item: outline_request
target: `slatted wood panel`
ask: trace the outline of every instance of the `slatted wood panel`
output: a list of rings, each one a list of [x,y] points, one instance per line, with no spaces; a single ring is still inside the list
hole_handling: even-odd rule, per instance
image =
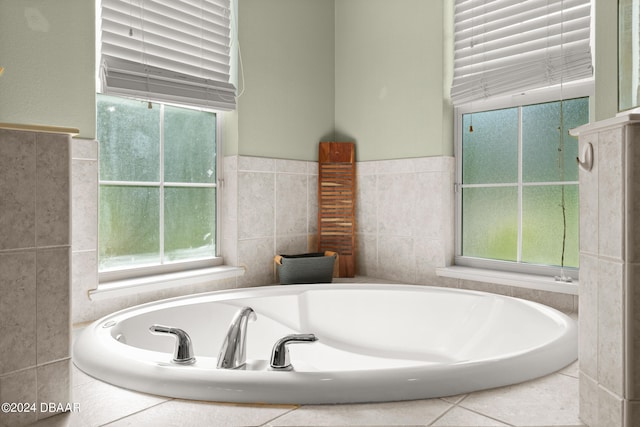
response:
[[[339,256],[339,277],[354,277],[355,273],[355,201],[356,197],[355,174],[355,144],[348,142],[321,142],[319,148],[318,212],[318,251],[322,252],[327,250],[337,252]]]

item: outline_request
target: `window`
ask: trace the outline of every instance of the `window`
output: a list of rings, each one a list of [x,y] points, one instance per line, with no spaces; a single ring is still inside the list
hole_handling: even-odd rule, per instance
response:
[[[194,262],[194,265],[216,265],[216,171],[216,149],[217,117],[215,113],[98,94],[97,111],[97,131],[100,151],[99,178],[100,184],[99,207],[99,268],[100,272],[155,266],[171,266],[177,263]]]
[[[590,44],[591,0],[534,0],[525,2],[517,0],[455,0],[454,25],[454,72],[450,98],[456,107],[456,156],[457,160],[456,211],[456,264],[542,274],[576,274],[578,265],[578,201],[577,140],[568,134],[568,130],[589,122],[589,95],[593,70]]]
[[[99,247],[99,269],[102,282],[221,264],[216,255],[216,200],[218,132],[218,114],[212,111],[229,111],[235,109],[235,88],[232,82],[232,7],[230,0],[97,0],[97,51],[98,65],[97,136],[100,144]]]
[[[560,101],[542,101],[530,104],[504,105],[489,109],[458,108],[457,121],[457,231],[456,264],[544,273],[545,266],[565,267],[569,271],[578,267],[579,208],[578,197],[578,140],[568,134],[568,130],[589,122],[589,97],[579,97]]]

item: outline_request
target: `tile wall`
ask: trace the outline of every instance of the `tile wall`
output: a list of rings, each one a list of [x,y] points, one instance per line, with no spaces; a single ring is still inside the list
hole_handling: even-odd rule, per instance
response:
[[[435,268],[451,264],[453,257],[453,157],[428,157],[422,158],[364,162],[358,162],[356,167],[358,192],[356,204],[357,242],[357,274],[407,283],[442,284],[458,285],[457,281],[436,277]],[[273,283],[276,279],[273,261],[273,255],[315,251],[317,227],[317,163],[313,162],[239,156],[225,157],[223,219],[225,262],[247,269],[240,285],[245,286]]]
[[[73,203],[73,303],[72,320],[74,324],[93,320],[119,309],[140,303],[196,291],[263,285],[277,282],[273,257],[277,254],[315,251],[317,227],[317,162],[243,156],[224,157],[222,191],[222,255],[227,265],[245,267],[244,277],[219,281],[201,287],[152,292],[91,302],[88,292],[97,287],[97,142],[73,138],[72,153],[74,198]],[[576,311],[577,300],[575,296],[439,277],[435,273],[436,268],[451,265],[453,258],[454,196],[453,191],[454,159],[450,157],[427,157],[421,158],[357,162],[357,213],[358,275],[418,284],[458,287],[488,291],[539,301],[566,311]]]
[[[356,167],[358,192],[356,204],[357,240],[357,274],[409,283],[437,284],[448,281],[435,275],[435,268],[451,264],[453,257],[453,157],[429,157],[424,158],[362,162],[358,162]],[[241,280],[243,286],[272,283],[276,280],[272,255],[315,251],[317,226],[317,163],[313,162],[239,156],[225,157],[224,170],[224,257],[226,262],[246,268],[245,275]]]
[[[70,401],[70,198],[70,135],[0,129],[0,282],[0,323],[2,330],[0,337],[0,402],[35,404],[28,411],[0,413],[0,425],[14,427],[28,424],[55,414],[47,410],[41,411],[41,403],[66,403]]]
[[[453,188],[455,163],[453,157],[425,157],[421,158],[363,162],[357,163],[357,182],[358,192],[356,206],[357,212],[358,274],[409,283],[452,285],[452,281],[436,276],[434,268],[452,265],[454,252],[454,197]]]
[[[317,180],[318,170],[316,162],[241,156],[229,156],[224,159],[223,209],[223,257],[228,264],[245,268],[245,275],[238,279],[238,286],[254,286],[274,283],[277,281],[273,257],[278,254],[293,254],[315,251],[317,226]]]
[[[455,163],[453,157],[425,157],[421,158],[358,162],[356,168],[358,190],[356,204],[357,275],[406,283],[455,287],[492,292],[537,301],[568,312],[577,311],[577,297],[572,295],[442,277],[436,275],[436,268],[448,266],[454,262],[454,195],[453,190]],[[229,156],[224,159],[223,212],[223,256],[227,264],[245,267],[245,276],[239,279],[238,286],[254,286],[277,282],[272,255],[315,251],[317,226],[317,162],[312,162],[241,156]]]
[[[583,422],[593,427],[632,427],[640,425],[640,327],[640,299],[636,288],[640,258],[639,243],[640,230],[636,223],[640,213],[640,178],[636,165],[640,158],[640,125],[636,123],[639,117],[620,117],[578,128],[581,152],[590,144],[594,151],[593,169],[580,171],[580,314],[580,345],[579,349],[580,371],[580,416]]]
[[[72,309],[73,323],[78,323],[99,318],[101,314],[98,307],[90,301],[88,292],[97,287],[98,210],[98,142],[93,140],[73,138],[71,151],[73,199],[72,204]]]

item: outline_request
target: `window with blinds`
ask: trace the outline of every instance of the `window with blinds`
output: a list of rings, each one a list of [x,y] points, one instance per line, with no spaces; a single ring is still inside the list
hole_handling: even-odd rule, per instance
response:
[[[229,111],[235,109],[235,88],[230,82],[230,51],[231,37],[230,0],[101,0],[100,13],[100,70],[101,92],[105,94],[138,98],[164,103],[181,104],[203,108]]]
[[[457,105],[494,96],[518,93],[523,91],[551,86],[591,77],[593,72],[590,45],[590,0],[455,0],[454,40],[454,77],[451,92],[452,101]]]

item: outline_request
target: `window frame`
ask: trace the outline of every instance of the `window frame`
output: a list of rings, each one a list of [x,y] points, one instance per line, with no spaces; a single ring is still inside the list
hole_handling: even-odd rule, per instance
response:
[[[222,199],[220,190],[222,186],[223,167],[221,143],[222,131],[222,112],[194,107],[154,102],[162,105],[163,111],[160,122],[162,128],[164,120],[164,106],[168,105],[175,107],[215,113],[216,127],[215,141],[216,167],[216,175],[213,185],[206,185],[215,189],[216,216],[215,221],[215,254],[211,257],[192,260],[183,260],[151,265],[134,266],[130,268],[122,268],[100,271],[99,250],[97,254],[98,282],[103,283],[142,278],[146,277],[215,267],[223,265],[223,259],[220,255],[221,251],[222,233],[220,228],[222,209],[221,203]],[[101,181],[98,172],[98,190],[97,211],[100,216],[99,193],[103,185],[116,184],[121,181]],[[160,161],[164,160],[164,139],[163,135],[160,146],[161,154]],[[163,186],[165,182],[163,174],[159,182],[157,187]],[[164,169],[160,163],[159,167],[162,174]],[[124,181],[128,183],[138,183],[135,181]],[[164,215],[160,211],[161,219]],[[200,186],[196,184],[192,188]],[[98,232],[98,242],[100,237]],[[122,98],[126,97],[115,95]]]
[[[589,97],[590,122],[593,114],[593,98],[595,91],[593,79],[588,80],[512,95],[471,102],[454,107],[454,145],[455,167],[454,194],[455,214],[454,233],[455,237],[454,248],[454,265],[489,270],[495,270],[545,276],[569,276],[574,280],[578,280],[579,268],[554,266],[472,257],[462,255],[462,141],[463,133],[462,126],[464,114],[475,113],[493,110],[518,107],[549,102],[556,102],[566,99]],[[519,155],[518,163],[522,161]]]

